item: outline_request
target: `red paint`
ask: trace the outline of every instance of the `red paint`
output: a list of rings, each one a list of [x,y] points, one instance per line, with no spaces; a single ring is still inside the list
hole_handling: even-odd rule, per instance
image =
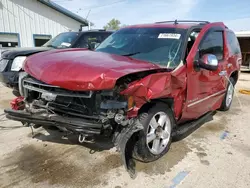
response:
[[[122,91],[121,94],[126,95],[133,95],[135,99],[136,107],[127,113],[129,117],[135,117],[139,109],[147,102],[153,99],[166,98],[173,98],[176,103],[174,106],[174,113],[177,120],[180,116],[184,98],[185,98],[186,80],[186,70],[185,66],[183,66],[175,72],[170,72],[156,73],[148,76],[136,82],[131,83],[126,90]]]
[[[198,118],[205,113],[219,108],[223,99],[228,82],[224,76],[219,76],[220,71],[225,71],[228,78],[234,71],[239,71],[241,55],[233,56],[229,50],[225,31],[227,30],[223,23],[208,24],[203,27],[186,59],[184,64],[171,72],[163,72],[153,73],[141,79],[130,83],[127,88],[120,94],[134,97],[135,105],[133,109],[128,112],[128,117],[136,117],[141,107],[152,100],[171,98],[174,102],[173,106],[173,110],[175,117],[178,122],[183,122],[189,120]],[[71,90],[96,90],[111,89],[115,86],[117,79],[128,74],[135,73],[152,69],[159,69],[159,66],[146,62],[137,60],[132,58],[79,49],[68,49],[66,50],[50,51],[34,55],[27,58],[25,66],[25,71],[34,77],[48,84],[56,85]],[[214,27],[218,27],[222,28],[224,35],[224,58],[219,64],[218,70],[212,71],[201,69],[198,72],[194,67],[194,61],[200,43],[209,29]],[[192,26],[188,24],[147,24],[127,27],[165,27],[188,28]],[[231,63],[230,67],[227,65]]]
[[[186,100],[187,102],[184,107],[184,111],[182,113],[182,120],[184,121],[198,118],[199,117],[209,111],[213,111],[219,108],[222,102],[225,93],[221,93],[213,97],[209,97],[210,96],[214,94],[218,93],[222,91],[226,91],[228,82],[224,76],[220,76],[219,73],[224,70],[227,71],[227,77],[229,78],[231,74],[235,71],[239,71],[240,68],[238,64],[236,59],[229,53],[225,30],[226,30],[224,24],[219,22],[220,23],[212,23],[205,26],[201,31],[194,44],[192,49],[189,54],[187,58],[187,93]],[[211,71],[203,69],[197,72],[194,68],[193,64],[198,47],[201,41],[210,28],[214,27],[218,27],[218,26],[224,29],[223,35],[224,41],[224,56],[223,60],[219,62],[219,68],[215,71]],[[210,98],[192,106],[188,106],[195,101],[197,101],[205,98],[208,97]],[[227,66],[231,57],[232,59],[232,67],[230,68]]]
[[[35,78],[48,84],[59,86],[66,89],[73,90],[81,91],[86,90],[95,90],[112,89],[115,85],[117,79],[125,75],[132,73],[154,69],[159,69],[159,66],[154,64],[126,57],[99,52],[95,52],[81,49],[69,49],[65,50],[54,50],[36,54],[31,56],[27,58],[25,63],[24,70]]]

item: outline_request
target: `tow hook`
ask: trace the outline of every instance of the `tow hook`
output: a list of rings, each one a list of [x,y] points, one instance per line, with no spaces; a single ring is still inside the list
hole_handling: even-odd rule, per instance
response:
[[[91,137],[86,135],[80,134],[79,135],[78,139],[79,143],[83,144],[81,143],[94,143],[94,139]]]

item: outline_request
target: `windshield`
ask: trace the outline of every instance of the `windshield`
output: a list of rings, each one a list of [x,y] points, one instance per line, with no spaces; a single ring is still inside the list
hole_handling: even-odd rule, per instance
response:
[[[62,33],[53,38],[43,45],[45,47],[62,48],[69,48],[79,35],[79,33],[75,32],[69,32],[65,33]]]
[[[133,58],[146,61],[151,62],[158,65],[170,68],[174,68],[178,66],[180,62],[183,49],[183,43],[187,30],[183,29],[169,28],[125,28],[116,32],[110,36],[102,43],[97,47],[96,51],[126,56],[129,56]]]

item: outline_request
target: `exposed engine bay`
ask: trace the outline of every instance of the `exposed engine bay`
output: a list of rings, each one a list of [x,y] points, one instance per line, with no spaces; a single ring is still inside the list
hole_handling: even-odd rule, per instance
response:
[[[117,148],[122,154],[122,158],[126,168],[130,173],[132,177],[135,172],[133,168],[133,164],[131,156],[125,156],[126,144],[132,135],[143,128],[137,120],[136,118],[127,118],[126,112],[133,103],[132,99],[119,94],[126,86],[122,85],[111,90],[99,91],[82,91],[84,92],[66,90],[59,87],[46,84],[32,77],[25,73],[23,73],[20,77],[19,89],[23,100],[14,100],[19,104],[14,104],[16,110],[6,110],[7,118],[23,122],[27,126],[54,126],[68,134],[76,134],[80,143],[87,142],[87,138],[94,137],[94,135],[100,135],[109,136]]]

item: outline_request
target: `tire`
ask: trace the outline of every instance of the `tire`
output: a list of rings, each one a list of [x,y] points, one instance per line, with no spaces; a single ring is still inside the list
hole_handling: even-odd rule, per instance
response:
[[[14,89],[13,88],[12,94],[17,97],[21,96],[18,90]]]
[[[140,114],[139,116],[139,120],[141,124],[142,124],[144,128],[143,130],[139,132],[134,148],[133,157],[138,160],[144,162],[150,162],[154,161],[158,159],[168,152],[169,149],[171,144],[172,138],[172,131],[175,123],[173,114],[170,108],[166,105],[162,103],[158,103],[149,109],[148,112]],[[165,122],[160,127],[160,124],[155,124],[153,118],[157,121],[160,119],[161,116],[163,121],[165,116],[166,117]],[[155,150],[155,149],[157,145],[158,143],[158,150]],[[150,125],[150,121],[154,128]],[[150,134],[152,136],[147,136]],[[154,139],[151,141],[149,140]],[[158,120],[156,119],[159,118]]]
[[[233,100],[234,92],[235,81],[231,76],[229,80],[231,81],[228,84],[226,93],[222,102],[221,106],[219,110],[224,111],[228,111],[230,108]]]

